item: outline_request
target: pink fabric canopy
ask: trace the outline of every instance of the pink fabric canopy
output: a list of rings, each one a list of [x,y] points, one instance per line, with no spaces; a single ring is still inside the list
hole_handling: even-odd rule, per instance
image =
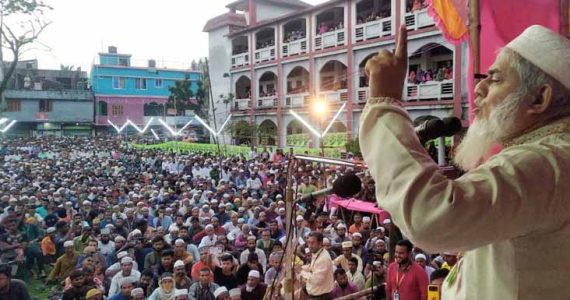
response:
[[[349,210],[361,212],[374,214],[378,215],[378,219],[381,224],[384,219],[390,219],[390,216],[388,212],[377,207],[375,203],[369,202],[364,201],[353,198],[347,199],[341,198],[335,195],[331,195],[328,199],[328,203],[330,207],[334,207],[336,208],[341,207]]]

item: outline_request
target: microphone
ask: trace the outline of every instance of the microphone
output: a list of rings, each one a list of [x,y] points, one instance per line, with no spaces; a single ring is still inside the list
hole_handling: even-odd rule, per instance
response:
[[[309,201],[315,197],[331,193],[343,198],[347,198],[355,195],[360,192],[362,183],[359,177],[355,174],[347,174],[336,179],[333,183],[333,187],[323,189],[304,195],[296,201],[300,202],[304,202]]]
[[[436,138],[442,136],[445,130],[445,125],[443,121],[439,119],[431,119],[427,120],[418,126],[414,128],[415,133],[417,134],[420,141],[423,144],[428,141]]]
[[[460,119],[456,117],[448,117],[450,118],[445,118],[443,119],[444,127],[444,136],[449,137],[450,137],[458,133],[462,128],[462,123]]]

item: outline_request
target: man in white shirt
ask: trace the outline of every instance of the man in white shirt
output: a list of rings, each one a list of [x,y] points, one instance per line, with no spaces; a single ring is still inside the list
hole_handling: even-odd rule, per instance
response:
[[[329,254],[323,246],[323,237],[322,233],[313,231],[309,234],[307,240],[308,247],[312,255],[311,263],[302,267],[301,277],[305,285],[305,292],[309,295],[309,299],[322,300],[332,300],[332,291],[334,287],[333,263]]]
[[[267,259],[265,254],[264,251],[256,247],[256,237],[252,235],[247,237],[247,240],[246,249],[241,253],[240,258],[240,264],[243,264],[247,263],[248,257],[250,253],[256,253],[258,257],[259,261],[265,271],[266,269],[267,263]]]
[[[120,285],[124,278],[131,278],[134,282],[138,282],[140,278],[140,272],[133,269],[133,259],[128,256],[121,258],[121,271],[113,276],[110,286],[108,294],[110,297],[120,292]]]

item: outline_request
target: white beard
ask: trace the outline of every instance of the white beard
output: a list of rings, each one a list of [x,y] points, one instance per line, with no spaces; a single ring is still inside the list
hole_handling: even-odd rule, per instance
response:
[[[515,133],[515,121],[516,113],[519,109],[525,97],[517,92],[508,95],[502,103],[493,109],[488,119],[476,119],[470,126],[460,145],[458,146],[454,161],[458,166],[465,170],[471,170],[479,166],[483,161],[485,154],[487,154],[493,145],[501,142]]]

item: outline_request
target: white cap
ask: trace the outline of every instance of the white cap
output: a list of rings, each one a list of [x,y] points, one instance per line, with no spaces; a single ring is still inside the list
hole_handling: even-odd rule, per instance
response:
[[[125,251],[122,251],[118,253],[117,256],[117,257],[119,260],[122,259],[122,258],[127,256],[129,254]]]
[[[346,229],[346,225],[343,223],[339,223],[336,228],[338,229],[336,230],[341,229]]]
[[[131,290],[131,297],[145,296],[144,295],[144,290],[141,288],[135,288]]]
[[[367,216],[364,216],[362,219],[362,221],[366,223],[371,222],[371,218]]]
[[[143,233],[138,229],[136,229],[132,231],[132,235],[140,235]]]
[[[74,246],[73,241],[67,241],[65,242],[64,243],[64,248],[71,247],[73,247]]]
[[[116,237],[115,237],[114,241],[116,242],[120,241],[124,241],[126,240],[123,236],[119,235]]]
[[[183,245],[185,244],[184,240],[180,239],[178,239],[175,241],[175,245]]]
[[[426,256],[422,253],[418,253],[417,255],[416,253],[415,260],[419,259],[423,259],[424,261],[427,260]]]
[[[570,89],[570,40],[563,36],[543,26],[537,25],[533,25],[529,27],[505,47],[514,51],[568,88]]]
[[[391,224],[391,220],[390,219],[387,219],[383,220],[382,224]]]
[[[248,274],[248,277],[260,278],[260,274],[259,271],[255,270],[251,270]]]
[[[299,215],[296,217],[296,221],[303,221],[304,220],[303,216]]]
[[[229,296],[232,297],[240,296],[241,295],[241,291],[240,288],[234,288],[229,291]]]
[[[184,267],[185,265],[183,261],[181,260],[177,260],[174,265],[174,267],[175,269],[180,267]]]
[[[358,232],[357,232],[353,234],[352,233],[352,237],[358,237],[362,238],[362,234]]]
[[[124,256],[121,260],[121,264],[127,264],[131,263],[131,264],[133,263],[133,259],[131,257],[127,256],[125,258]]]
[[[214,292],[214,297],[217,297],[223,294],[223,293],[227,293],[228,291],[226,287],[224,286],[220,287],[218,287]]]
[[[353,245],[351,241],[346,241],[341,243],[342,247],[343,248],[352,248]]]
[[[57,230],[53,227],[49,227],[47,230],[48,235],[50,233],[56,232],[55,231]]]
[[[120,284],[122,287],[122,285],[131,283],[131,284],[135,283],[135,279],[133,277],[129,276],[130,277],[125,277],[121,280]]]
[[[184,296],[188,296],[189,293],[187,289],[176,289],[174,293],[174,297]]]

